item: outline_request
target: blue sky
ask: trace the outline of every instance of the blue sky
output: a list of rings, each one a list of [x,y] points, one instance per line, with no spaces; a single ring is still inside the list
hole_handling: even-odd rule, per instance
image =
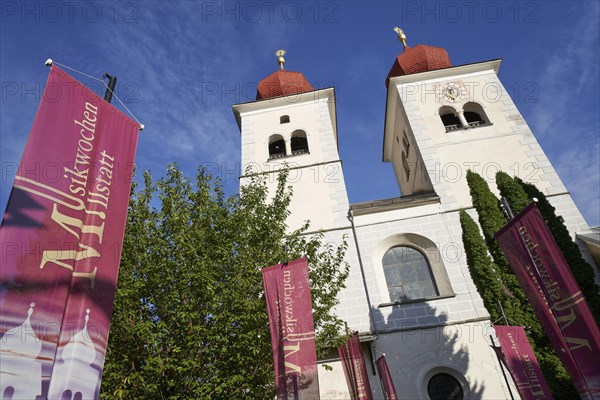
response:
[[[256,83],[277,69],[275,49],[286,48],[286,69],[303,72],[315,88],[336,86],[340,153],[351,203],[400,195],[390,164],[381,162],[383,123],[386,92],[384,80],[396,55],[403,50],[391,28],[400,26],[407,32],[409,45],[421,43],[447,48],[453,65],[503,58],[499,76],[591,226],[600,225],[599,20],[599,2],[568,1],[518,2],[325,1],[321,2],[214,2],[210,1],[72,2],[3,1],[0,5],[0,80],[2,85],[0,109],[1,209],[5,208],[13,180],[48,72],[43,64],[47,57],[100,78],[105,71],[118,77],[117,94],[146,127],[140,137],[137,156],[138,170],[150,170],[155,178],[163,175],[166,165],[175,160],[186,173],[192,176],[200,163],[223,178],[228,194],[237,191],[240,154],[240,135],[230,105],[255,99]],[[89,78],[75,76],[101,93],[100,85]]]

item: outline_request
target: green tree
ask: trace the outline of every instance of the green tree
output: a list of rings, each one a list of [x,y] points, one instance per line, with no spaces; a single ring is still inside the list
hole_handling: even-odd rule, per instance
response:
[[[494,260],[502,269],[506,269],[508,264],[494,236],[507,222],[506,218],[503,214],[499,206],[499,201],[491,191],[486,181],[478,174],[469,170],[466,176],[467,182],[469,187],[473,205],[478,213],[479,221],[486,243]]]
[[[496,184],[501,196],[507,200],[514,215],[516,215],[522,211],[531,201],[523,189],[521,185],[517,182],[505,172],[499,171],[496,175]]]
[[[463,227],[463,235],[469,269],[475,271],[472,277],[488,311],[495,321],[499,318],[498,299],[501,303],[509,323],[526,326],[528,337],[546,380],[555,398],[566,399],[575,399],[579,398],[564,367],[555,352],[539,322],[524,292],[513,273],[494,235],[498,231],[508,222],[502,212],[499,201],[491,191],[486,181],[478,174],[468,170],[467,179],[473,205],[477,212],[487,248],[494,262],[484,257],[480,246],[471,244],[478,241],[475,235],[475,229],[467,219],[474,223],[468,216],[461,216],[461,223]],[[483,273],[485,266],[498,269],[496,276],[500,279],[502,293],[498,294],[498,287]],[[496,301],[493,296],[498,296]]]
[[[533,198],[538,199],[537,206],[540,211],[557,243],[585,297],[593,313],[598,325],[600,325],[600,288],[595,284],[593,268],[584,260],[578,245],[573,240],[561,216],[556,216],[556,210],[550,203],[545,195],[534,185],[523,181],[517,177],[512,181],[520,187],[520,197],[524,196],[528,203]],[[517,192],[513,184],[509,184],[512,190],[508,192]]]
[[[507,297],[502,295],[502,278],[498,266],[491,260],[484,240],[481,236],[477,225],[473,219],[468,215],[466,211],[461,210],[459,216],[462,229],[462,238],[470,274],[483,301],[493,320],[498,320],[501,315],[497,301]]]
[[[154,184],[148,172],[144,176],[144,188],[132,190],[127,225],[101,393],[101,398],[186,399],[265,399],[274,397],[274,377],[269,330],[260,268],[306,256],[309,262],[315,326],[317,330],[317,352],[322,355],[328,347],[340,345],[343,322],[332,313],[348,273],[348,267],[343,260],[346,243],[336,246],[322,243],[323,235],[304,236],[307,226],[288,234],[285,222],[292,192],[285,182],[286,173],[280,175],[276,192],[270,198],[264,180],[256,177],[250,185],[242,187],[239,194],[226,198],[219,181],[200,169],[193,185],[175,165],[170,165],[166,177]],[[159,209],[152,206],[154,193],[158,193]]]
[[[491,191],[486,181],[479,175],[469,170],[466,176],[472,200],[473,205],[477,212],[478,218],[487,247],[495,264],[498,268],[502,283],[502,290],[505,295],[516,300],[519,304],[523,304],[530,308],[527,300],[516,278],[512,272],[503,252],[494,236],[500,229],[506,225],[507,221],[500,207],[500,202]],[[522,324],[526,324],[523,320]]]

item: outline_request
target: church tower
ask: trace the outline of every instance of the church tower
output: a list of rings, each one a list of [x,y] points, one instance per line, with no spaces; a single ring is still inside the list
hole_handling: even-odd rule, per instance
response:
[[[462,243],[459,211],[464,208],[475,217],[465,173],[471,170],[481,175],[498,196],[494,177],[499,170],[537,185],[563,218],[573,238],[589,229],[566,188],[498,77],[500,59],[453,66],[445,49],[426,45],[408,46],[402,29],[394,28],[405,49],[396,58],[385,81],[387,92],[384,132],[383,161],[391,162],[402,196],[391,201],[351,205],[361,254],[371,255],[364,268],[376,277],[374,284],[369,286],[376,317],[376,349],[387,354],[391,369],[397,371],[394,380],[397,388],[402,387],[407,398],[423,398],[451,387],[458,398],[508,398],[512,380],[500,381],[501,367],[490,353],[490,325],[489,316],[470,276]],[[586,248],[579,245],[590,266],[595,264]]]
[[[534,184],[547,195],[557,210],[557,214],[563,215],[572,234],[589,229],[567,190],[514,103],[507,90],[498,78],[501,59],[456,66],[452,66],[447,51],[441,48],[423,45],[408,47],[404,34],[398,29],[404,50],[396,59],[385,81],[388,90],[384,137],[383,161],[391,162],[403,196],[435,192],[446,211],[472,207],[466,179],[467,169],[480,174],[489,184],[490,188],[498,194],[495,183],[496,172],[502,171]]]
[[[257,101],[232,106],[241,131],[242,151],[242,168],[241,185],[246,184],[253,175],[266,175],[269,189],[276,188],[278,172],[285,167],[289,169],[288,183],[293,185],[294,194],[290,208],[290,216],[287,222],[290,230],[298,229],[306,220],[310,221],[309,231],[327,230],[347,223],[348,201],[338,148],[335,92],[333,88],[314,90],[302,73],[284,70],[284,49],[276,53],[281,68],[258,83]]]
[[[547,195],[573,234],[586,230],[587,226],[563,184],[497,76],[500,59],[452,67],[447,50],[427,45],[407,46],[404,32],[395,28],[405,48],[395,60],[386,80],[387,95],[384,131],[383,160],[392,164],[401,193],[400,197],[349,204],[338,148],[335,94],[333,87],[315,90],[301,73],[284,70],[283,50],[277,52],[280,69],[258,83],[257,101],[234,105],[233,110],[241,132],[243,174],[240,185],[247,184],[254,175],[266,176],[271,190],[277,186],[277,172],[286,166],[289,170],[289,182],[294,191],[287,225],[294,230],[310,219],[308,234],[321,231],[325,242],[341,243],[347,237],[346,260],[350,267],[345,289],[340,292],[336,313],[352,331],[358,331],[375,399],[383,397],[378,376],[371,363],[385,353],[394,384],[403,398],[475,398],[490,399],[511,398],[512,380],[506,379],[490,341],[494,335],[489,315],[470,275],[462,242],[459,209],[473,209],[465,176],[468,169],[481,174],[495,191],[495,173],[501,170],[535,184]],[[320,399],[350,399],[339,356],[334,349],[319,367]]]

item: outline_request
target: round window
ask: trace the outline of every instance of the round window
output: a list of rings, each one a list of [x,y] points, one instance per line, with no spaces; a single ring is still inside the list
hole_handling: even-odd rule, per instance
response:
[[[446,373],[438,373],[429,380],[427,387],[428,394],[431,400],[463,400],[463,390],[461,385],[458,380],[451,375]]]

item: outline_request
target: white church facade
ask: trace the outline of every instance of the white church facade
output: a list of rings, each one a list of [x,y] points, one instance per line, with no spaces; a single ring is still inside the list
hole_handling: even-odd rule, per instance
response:
[[[396,59],[386,80],[387,96],[383,137],[383,161],[391,162],[402,197],[353,204],[349,203],[338,147],[338,134],[334,88],[314,90],[301,73],[284,70],[282,54],[279,61],[282,68],[259,83],[257,101],[232,106],[241,131],[242,165],[251,169],[240,178],[243,185],[251,173],[268,174],[270,183],[275,187],[277,171],[287,165],[294,192],[288,223],[291,230],[300,227],[305,220],[310,220],[309,234],[323,231],[326,242],[340,243],[345,236],[349,246],[345,256],[351,270],[336,313],[360,335],[374,398],[382,399],[381,385],[372,361],[384,353],[400,399],[448,398],[447,393],[453,393],[455,399],[510,399],[509,387],[491,344],[490,318],[470,276],[462,243],[459,210],[466,209],[475,217],[465,177],[468,168],[491,180],[499,169],[536,184],[548,197],[573,235],[590,230],[565,187],[498,77],[501,59],[452,67],[446,50],[435,47],[419,45],[404,50]],[[330,359],[321,360],[334,370],[319,369],[321,399],[350,399],[343,372],[335,351]],[[513,386],[512,396],[519,397]]]

